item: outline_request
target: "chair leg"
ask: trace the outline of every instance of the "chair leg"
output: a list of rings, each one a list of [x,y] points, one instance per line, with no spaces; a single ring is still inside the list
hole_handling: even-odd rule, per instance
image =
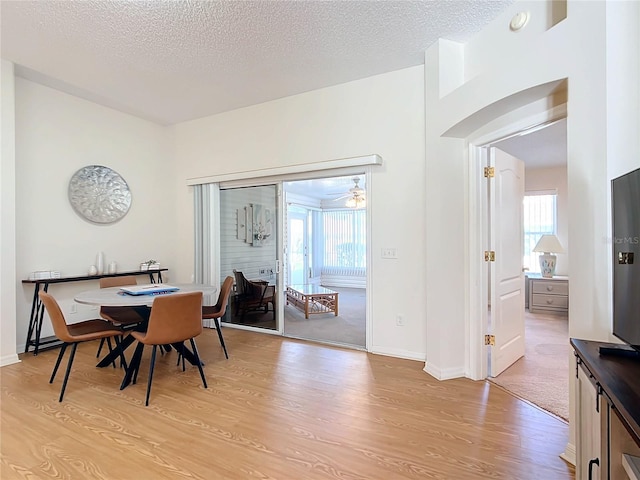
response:
[[[194,338],[191,338],[190,341],[193,351],[193,353],[196,359],[196,364],[199,370],[199,372],[203,382],[204,388],[208,388],[206,380],[202,366],[202,363],[199,356]]]
[[[99,358],[101,351],[105,342],[105,340],[103,337],[100,342],[99,347],[97,351],[96,358]]]
[[[62,402],[66,387],[68,379],[71,369],[72,365],[75,355],[78,344],[77,342],[72,344],[73,345],[71,353],[68,361],[68,365],[66,371],[59,399],[59,402]]]
[[[134,368],[133,375],[132,384],[136,384],[138,374],[142,356],[144,347],[143,343],[139,342],[134,353],[134,358],[131,362]]]
[[[153,345],[153,347],[149,372],[148,378],[148,382],[146,396],[145,406],[149,406],[149,399],[151,387],[155,361],[156,355],[156,353],[158,345]]]
[[[214,318],[214,321],[219,339],[221,345],[224,351],[226,359],[229,359],[226,347],[221,330],[221,328],[220,323],[218,318]]]
[[[60,364],[67,347],[69,345],[68,343],[64,343],[61,347],[58,357],[51,375],[49,383],[53,382]]]

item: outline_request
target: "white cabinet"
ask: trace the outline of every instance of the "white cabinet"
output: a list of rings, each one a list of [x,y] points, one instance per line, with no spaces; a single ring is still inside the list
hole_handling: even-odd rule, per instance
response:
[[[581,366],[578,370],[577,384],[576,413],[577,418],[576,429],[576,436],[579,440],[576,446],[576,480],[593,480],[600,479],[601,453],[601,416],[599,410],[599,400],[596,385],[590,375]],[[589,472],[591,468],[591,476]]]
[[[568,277],[556,277],[550,278],[534,277],[530,277],[529,282],[529,311],[532,313],[545,313],[568,314],[569,298]]]
[[[576,480],[639,480],[635,473],[640,470],[640,465],[636,463],[640,454],[640,389],[637,382],[640,377],[640,358],[613,355],[609,352],[615,344],[574,339],[570,339],[578,362],[576,385]],[[609,351],[600,351],[601,346]]]

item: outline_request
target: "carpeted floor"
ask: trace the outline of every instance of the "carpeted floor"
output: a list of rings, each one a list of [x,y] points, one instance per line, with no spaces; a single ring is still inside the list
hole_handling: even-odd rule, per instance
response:
[[[497,377],[489,380],[516,395],[568,421],[569,415],[569,389],[568,378],[571,349],[568,336],[568,318],[564,316],[541,314],[532,314],[527,311],[525,313],[525,356],[519,360]]]
[[[309,340],[366,348],[366,289],[326,287],[338,292],[338,317],[332,313],[311,315],[306,320],[302,311],[291,305],[285,305],[284,334],[288,336]]]

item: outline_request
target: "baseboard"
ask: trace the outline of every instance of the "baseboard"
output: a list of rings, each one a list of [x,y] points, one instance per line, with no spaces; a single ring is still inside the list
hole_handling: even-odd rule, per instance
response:
[[[438,380],[447,380],[457,378],[465,377],[465,372],[464,367],[450,368],[443,369],[427,362],[423,370]]]
[[[576,465],[576,449],[574,444],[568,443],[565,449],[565,450],[566,451],[559,455],[561,459],[562,459],[575,467]]]
[[[2,367],[21,362],[17,354],[9,354],[11,355],[7,355],[0,357],[0,367]]]
[[[414,352],[405,350],[381,348],[373,346],[368,348],[369,353],[400,358],[407,359],[411,360],[424,361],[425,357],[425,352]]]

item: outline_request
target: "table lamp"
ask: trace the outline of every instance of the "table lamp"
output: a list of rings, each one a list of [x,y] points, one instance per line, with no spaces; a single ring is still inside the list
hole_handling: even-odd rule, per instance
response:
[[[545,234],[547,235],[542,235],[533,250],[535,252],[543,252],[539,257],[540,266],[542,277],[551,278],[555,275],[556,261],[556,256],[552,253],[564,253],[564,250],[556,236],[551,234]]]

